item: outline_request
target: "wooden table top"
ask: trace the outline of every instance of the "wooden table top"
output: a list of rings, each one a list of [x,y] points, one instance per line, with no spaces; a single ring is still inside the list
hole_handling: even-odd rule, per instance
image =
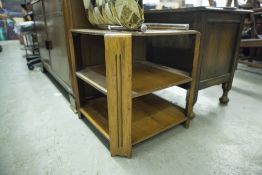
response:
[[[193,30],[147,30],[146,32],[134,31],[125,31],[109,30],[91,29],[72,29],[71,31],[74,33],[84,34],[97,35],[112,35],[123,35],[125,34],[135,36],[155,36],[172,35],[184,35],[197,34],[200,32]]]
[[[181,8],[174,9],[170,9],[156,10],[148,10],[144,12],[147,13],[160,13],[177,12],[188,12],[201,11],[220,12],[226,13],[243,14],[247,14],[253,12],[250,10],[237,9],[222,7],[210,7],[200,6],[198,7]]]

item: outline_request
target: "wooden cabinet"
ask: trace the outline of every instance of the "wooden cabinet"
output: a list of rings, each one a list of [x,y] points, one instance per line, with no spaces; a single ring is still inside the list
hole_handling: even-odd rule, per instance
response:
[[[200,63],[200,74],[198,82],[198,88],[202,89],[219,84],[223,83],[223,88],[224,92],[222,97],[220,99],[221,103],[226,104],[229,100],[227,95],[229,90],[231,89],[233,78],[237,63],[240,39],[243,26],[244,18],[249,12],[244,10],[224,10],[220,8],[196,7],[192,8],[185,8],[173,10],[154,10],[145,12],[145,16],[146,22],[178,23],[185,23],[190,25],[190,29],[201,32]],[[173,58],[176,55],[190,56],[187,51],[188,46],[184,39],[184,43],[176,42],[169,46],[172,51],[172,47],[177,48],[179,45],[180,49],[176,52],[170,53],[161,52],[161,56],[169,58],[163,61],[159,56],[151,57],[153,62],[168,65],[179,64],[183,70],[190,70],[191,65],[179,57]],[[151,48],[153,50],[158,50],[159,45]]]
[[[61,84],[68,93],[68,94],[72,94],[69,68],[68,58],[66,44],[66,38],[64,24],[64,20],[62,4],[62,0],[56,0],[54,1],[48,0],[33,1],[33,9],[36,13],[35,17],[36,25],[39,41],[41,59],[45,69]]]
[[[87,20],[83,3],[83,0],[33,0],[32,3],[35,16],[36,25],[40,50],[41,58],[45,70],[47,70],[67,92],[69,97],[72,109],[75,110],[75,87],[73,86],[72,79],[71,60],[70,56],[71,54],[69,48],[69,30],[73,28],[88,28],[89,26],[88,20]]]
[[[158,31],[148,31],[144,33],[138,32],[114,32],[99,30],[85,29],[83,30],[73,30],[71,43],[72,53],[73,76],[76,88],[77,98],[77,108],[80,116],[86,117],[89,121],[110,143],[110,151],[112,156],[122,156],[131,157],[132,145],[139,143],[176,125],[183,124],[188,128],[192,116],[194,96],[197,94],[196,81],[198,74],[200,35],[197,31],[170,31],[166,30]],[[192,54],[188,61],[192,66],[189,73],[173,68],[153,63],[147,58],[148,49],[158,41],[170,42],[174,39],[180,37],[191,38],[191,48],[188,48]],[[181,107],[171,103],[154,94],[152,92],[177,85],[186,85],[189,87],[185,107]],[[165,50],[164,46],[161,51]]]

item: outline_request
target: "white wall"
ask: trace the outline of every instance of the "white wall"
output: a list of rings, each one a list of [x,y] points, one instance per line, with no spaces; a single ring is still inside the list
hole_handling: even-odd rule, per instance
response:
[[[161,1],[159,0],[143,0],[143,3],[146,4],[152,4],[150,3],[154,4],[157,4]]]
[[[186,0],[186,3],[190,2],[188,3],[190,4],[194,4],[196,6],[209,6],[209,1],[207,0]],[[217,2],[217,6],[219,7],[223,7],[227,5],[226,4],[227,0],[214,0]]]
[[[194,6],[209,6],[209,4],[208,0],[185,0],[186,4],[194,4]],[[157,4],[161,1],[164,2],[162,1],[166,1],[170,2],[171,1],[176,2],[180,2],[181,0],[143,0],[144,3],[152,3]],[[226,5],[227,0],[215,0],[217,3],[217,7],[225,7]],[[244,4],[244,0],[239,0],[237,1],[241,4]],[[233,6],[233,3],[232,4]]]
[[[202,4],[202,0],[185,0],[185,3],[188,4],[194,4],[194,6],[201,6]]]

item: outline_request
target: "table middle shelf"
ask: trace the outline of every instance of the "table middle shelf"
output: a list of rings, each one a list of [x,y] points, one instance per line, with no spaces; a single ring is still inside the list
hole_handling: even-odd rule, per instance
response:
[[[182,84],[189,83],[192,79],[187,73],[171,68],[166,67],[149,62],[145,61],[137,61],[133,63],[132,70],[132,97],[134,98],[155,92],[155,91]],[[101,92],[106,95],[107,94],[106,77],[106,65],[98,65],[94,66],[87,67],[80,71],[76,72],[77,77],[89,84]]]

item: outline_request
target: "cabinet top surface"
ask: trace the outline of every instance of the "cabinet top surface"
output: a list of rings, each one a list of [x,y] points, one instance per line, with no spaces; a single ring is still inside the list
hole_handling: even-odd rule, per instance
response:
[[[250,10],[237,9],[222,7],[209,7],[199,6],[201,7],[196,7],[182,8],[172,9],[156,10],[149,10],[145,11],[146,14],[155,13],[160,13],[177,12],[198,12],[202,11],[215,12],[225,13],[240,14],[247,14],[253,12]]]
[[[146,32],[132,31],[121,31],[113,30],[115,31],[109,30],[108,30],[90,29],[72,29],[71,31],[74,33],[82,34],[97,35],[105,36],[108,35],[115,35],[115,36],[119,35],[123,35],[140,36],[153,36],[170,35],[186,35],[193,34],[197,34],[200,32],[193,30],[147,30]]]

